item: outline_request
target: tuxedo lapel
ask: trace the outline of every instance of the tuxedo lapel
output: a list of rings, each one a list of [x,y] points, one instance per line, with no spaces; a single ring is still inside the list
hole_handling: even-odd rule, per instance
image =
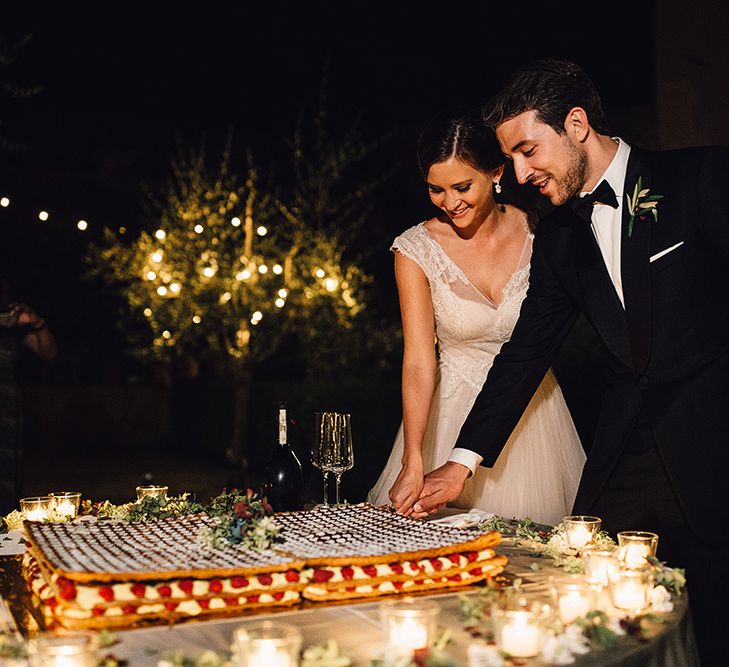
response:
[[[639,177],[642,179],[642,189],[651,188],[651,175],[647,156],[640,150],[632,149],[628,162],[624,187],[621,246],[621,274],[626,317],[632,355],[632,365],[636,371],[642,371],[647,364],[650,351],[650,298],[651,294],[650,273],[650,240],[652,227],[654,223],[653,217],[649,215],[645,220],[636,217],[632,226],[632,234],[628,236],[629,219],[630,215],[627,204],[627,198],[632,197]]]
[[[623,360],[626,364],[631,365],[630,345],[623,308],[609,274],[593,233],[589,225],[571,211],[565,210],[565,215],[572,215],[575,219],[572,224],[575,262],[585,300],[587,313],[602,340],[615,356]]]

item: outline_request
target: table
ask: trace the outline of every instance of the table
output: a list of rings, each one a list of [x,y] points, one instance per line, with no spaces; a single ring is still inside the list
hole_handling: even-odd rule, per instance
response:
[[[352,657],[355,666],[368,665],[371,658],[376,657],[383,644],[378,611],[379,602],[364,601],[359,603],[336,604],[304,603],[301,608],[254,614],[256,619],[270,618],[294,624],[302,630],[306,646],[325,642],[332,637],[336,639],[342,652]],[[251,619],[252,614],[247,617],[199,621],[193,620],[166,627],[151,627],[115,632],[121,642],[109,650],[135,667],[155,667],[160,655],[174,649],[195,657],[207,649],[227,653],[232,642],[234,628]],[[699,663],[687,598],[686,594],[680,598],[674,598],[674,611],[666,616],[666,622],[650,642],[621,641],[617,647],[608,651],[593,651],[583,656],[576,656],[576,665],[605,665],[667,667],[698,667]],[[0,559],[0,595],[8,601],[11,612],[21,632],[26,635],[36,632],[42,625],[42,619],[29,608],[29,597],[19,577],[19,557]],[[561,572],[545,559],[537,559],[506,538],[496,550],[510,558],[505,575],[522,578],[524,590],[546,594],[547,576]],[[430,594],[441,606],[440,625],[453,630],[453,644],[449,645],[448,656],[466,665],[466,648],[473,640],[463,627],[459,612],[458,599],[461,594],[472,595],[478,591],[476,586],[454,592]],[[519,661],[526,666],[543,664],[537,659]],[[535,571],[532,566],[536,563],[539,569]]]

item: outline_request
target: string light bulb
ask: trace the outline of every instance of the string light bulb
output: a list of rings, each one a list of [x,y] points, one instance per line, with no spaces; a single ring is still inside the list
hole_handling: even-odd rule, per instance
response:
[[[285,300],[282,298],[277,298],[275,301],[275,305],[280,308],[284,306],[285,304]]]
[[[158,250],[151,255],[151,260],[155,263],[159,263],[163,260],[163,255],[162,251]]]
[[[152,316],[152,310],[149,308],[145,308],[143,312],[144,315],[149,318],[150,317]]]
[[[203,269],[203,275],[208,278],[214,277],[215,273],[215,269],[212,267],[208,266]]]
[[[275,264],[272,268],[272,270],[274,274],[279,275],[283,272],[283,268],[280,264]]]
[[[88,223],[84,220],[79,220],[77,224],[77,228],[81,231],[86,231],[88,228]]]
[[[181,288],[180,284],[176,282],[174,282],[170,284],[169,288],[171,292],[177,294],[180,292]]]
[[[49,213],[44,210],[39,212],[38,217],[41,221],[47,221],[49,217]]]
[[[338,286],[339,282],[336,278],[331,277],[324,280],[325,289],[330,292],[332,292],[336,290]]]
[[[200,234],[204,231],[204,227],[200,224],[196,224],[194,227],[194,231],[198,234]]]
[[[10,199],[7,197],[4,197],[0,198],[0,206],[4,207],[8,207],[10,203]]]
[[[258,235],[262,237],[266,235],[268,230],[265,226],[262,225],[258,227],[256,231]]]
[[[263,264],[258,267],[258,269],[259,273],[264,274],[268,273],[268,269],[267,265]]]
[[[156,279],[157,275],[154,271],[148,271],[146,275],[147,280],[152,281]]]
[[[166,296],[166,295],[168,291],[167,287],[163,285],[161,285],[156,290],[158,295],[162,296]]]
[[[201,317],[198,315],[194,315],[192,318],[192,322],[195,324],[200,324],[201,322]]]
[[[324,270],[320,268],[316,268],[318,269],[315,269],[314,274],[317,278],[323,278],[326,274]]]
[[[158,240],[164,240],[166,236],[166,235],[165,231],[161,229],[157,229],[154,235]]]
[[[284,298],[288,295],[288,293],[287,289],[283,288],[282,288],[278,290],[278,296]]]
[[[237,227],[238,227],[241,225],[241,221],[239,217],[233,217],[231,221],[232,226]]]

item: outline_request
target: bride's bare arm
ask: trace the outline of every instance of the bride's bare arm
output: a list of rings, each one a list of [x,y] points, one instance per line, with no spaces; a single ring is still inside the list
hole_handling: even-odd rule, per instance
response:
[[[422,447],[436,381],[435,324],[431,293],[427,278],[417,263],[396,252],[395,257],[395,274],[399,297],[404,341],[404,351],[402,371],[402,393],[404,448],[401,471],[389,493],[390,500],[400,513],[408,515],[412,513],[412,505],[418,498],[423,488],[424,478]]]

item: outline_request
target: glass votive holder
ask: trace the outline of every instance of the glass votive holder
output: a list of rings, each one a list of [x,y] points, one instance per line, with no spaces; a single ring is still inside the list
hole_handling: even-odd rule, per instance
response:
[[[37,496],[33,497],[28,497],[20,499],[19,504],[20,510],[25,520],[32,521],[44,521],[49,518],[53,508],[54,500],[52,496]]]
[[[603,588],[607,588],[609,582],[608,577],[609,572],[618,568],[619,564],[616,550],[585,549],[581,554],[584,565],[584,571],[586,579],[592,584]]]
[[[141,485],[136,487],[137,500],[139,501],[146,497],[155,497],[166,496],[168,492],[168,486],[156,485]]]
[[[647,565],[649,556],[655,557],[658,543],[659,536],[655,533],[643,531],[622,531],[617,534],[618,540],[618,560],[626,566],[640,568]]]
[[[81,499],[81,492],[62,491],[60,492],[54,492],[49,495],[53,498],[53,510],[59,515],[73,519],[78,515]]]
[[[97,652],[99,648],[98,636],[94,633],[78,631],[79,632],[62,632],[50,634],[43,634],[28,640],[28,655],[30,667],[96,667],[98,663]]]
[[[563,575],[561,576],[550,576],[549,581],[549,587],[554,607],[557,611],[560,619],[565,625],[572,623],[575,619],[586,616],[589,611],[595,608],[595,598],[593,589],[589,581],[581,575]]]
[[[503,603],[495,603],[491,609],[491,617],[495,642],[499,650],[515,658],[527,658],[537,656],[540,652],[548,633],[551,610],[550,606],[535,601],[530,603],[525,597]]]
[[[415,652],[427,649],[435,640],[437,629],[437,624],[440,608],[437,602],[423,598],[406,597],[401,599],[385,600],[380,605],[380,615],[386,641],[390,650],[398,655],[411,655]]]
[[[238,651],[240,667],[298,667],[302,642],[302,634],[298,628],[289,624],[270,621],[262,621],[239,626],[234,633],[236,643]]]
[[[653,588],[654,578],[653,568],[649,567],[638,568],[622,565],[615,570],[608,573],[610,600],[614,608],[633,616],[638,615],[651,606],[651,592]]]
[[[576,550],[580,550],[592,544],[601,527],[602,521],[599,517],[580,515],[571,515],[563,518],[562,523],[564,530],[565,536],[568,546]]]

